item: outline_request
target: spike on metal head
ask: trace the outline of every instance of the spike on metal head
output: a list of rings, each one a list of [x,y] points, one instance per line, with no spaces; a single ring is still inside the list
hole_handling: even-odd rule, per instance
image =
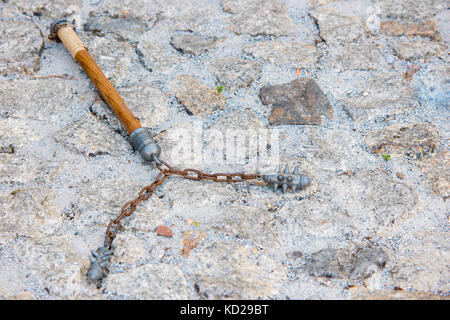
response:
[[[277,166],[277,173],[263,175],[263,180],[269,184],[272,188],[275,193],[280,186],[284,194],[289,187],[293,192],[306,188],[306,187],[311,184],[311,180],[305,175],[299,173],[299,168],[295,167],[293,172],[289,173],[288,165],[287,164],[283,173],[281,171],[280,166]]]
[[[88,257],[91,263],[87,272],[87,276],[89,280],[93,282],[97,282],[97,286],[102,281],[107,274],[109,269],[109,261],[111,258],[112,252],[113,251],[104,247],[100,247],[95,251],[91,250],[92,256]]]

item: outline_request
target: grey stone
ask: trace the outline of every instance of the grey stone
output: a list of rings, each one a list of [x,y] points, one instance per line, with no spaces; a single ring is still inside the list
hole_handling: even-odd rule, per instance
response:
[[[194,286],[197,292],[202,298],[209,299],[259,299],[272,297],[278,293],[281,285],[282,281],[286,279],[284,268],[273,260],[263,255],[258,257],[257,250],[250,250],[227,240],[222,242],[217,242],[209,246],[202,245],[201,249],[198,248],[191,253],[190,260],[198,260],[200,268],[192,270],[192,274],[194,281]]]
[[[358,121],[364,121],[378,116],[398,114],[418,107],[418,103],[414,97],[414,93],[409,82],[399,73],[395,72],[375,73],[371,73],[360,71],[346,71],[340,74],[338,78],[331,80],[330,84],[334,97],[340,101],[353,120]],[[354,82],[357,76],[358,81]]]
[[[124,233],[119,233],[114,241],[115,248],[114,253],[111,260],[111,263],[128,264],[133,264],[142,261],[150,256],[150,251],[147,247],[145,241],[136,237],[135,235],[126,232]]]
[[[112,18],[117,19],[125,19],[129,18],[134,19],[138,19],[145,22],[147,20],[153,21],[152,20],[157,12],[156,8],[156,4],[151,3],[146,0],[112,0],[108,1],[94,1],[93,4],[96,4],[90,8],[94,14],[99,13],[103,13]]]
[[[133,55],[133,50],[130,44],[115,39],[112,37],[88,37],[84,43],[87,48],[88,48],[90,53],[107,78],[116,86],[123,84],[129,76]]]
[[[394,285],[406,291],[411,291],[433,293],[438,293],[447,292],[449,288],[448,282],[443,279],[448,272],[449,247],[448,246],[448,232],[426,231],[416,233],[411,233],[403,237],[398,249],[399,260],[392,269],[392,273]]]
[[[179,65],[186,61],[186,59],[180,56],[176,55],[176,53],[170,54],[165,53],[162,47],[156,43],[145,34],[141,38],[137,47],[138,51],[142,57],[142,61],[147,69],[150,70],[156,74],[168,74],[172,72]]]
[[[314,45],[295,42],[287,44],[276,40],[272,40],[268,41],[260,41],[249,44],[243,48],[243,52],[257,58],[265,60],[271,63],[290,65],[289,67],[303,68],[307,69],[314,68],[318,61],[319,54]]]
[[[305,257],[304,269],[309,275],[319,277],[359,280],[366,279],[379,270],[383,269],[387,261],[388,257],[387,253],[380,248],[371,248],[357,247],[350,249],[336,249],[328,248],[312,254]]]
[[[379,8],[381,18],[395,19],[414,20],[424,19],[429,18],[442,11],[447,9],[445,2],[433,0],[426,0],[418,2],[413,0],[373,0],[374,6],[378,6]]]
[[[450,41],[450,9],[449,11],[448,9],[441,12],[434,17],[434,19],[436,22],[437,28],[444,41],[448,44]]]
[[[59,79],[45,79],[41,80],[6,80],[0,81],[0,105],[1,107],[0,116],[4,118],[11,118],[25,119],[56,122],[62,119],[67,120],[77,114],[73,104],[73,97],[70,85],[67,81]]]
[[[168,264],[147,264],[122,273],[111,274],[106,279],[104,284],[108,293],[117,298],[126,299],[170,299],[175,300],[184,299],[188,299],[188,286],[183,273],[179,268]]]
[[[246,60],[234,57],[228,57],[226,58],[217,58],[211,59],[206,62],[207,69],[214,75],[218,84],[225,86],[225,90],[233,91],[239,88],[245,88],[250,86],[254,82],[258,80],[261,76],[261,64],[252,60]]]
[[[133,41],[137,41],[142,34],[148,30],[149,21],[142,20],[136,17],[128,15],[121,17],[107,15],[101,14],[93,14],[88,16],[87,22],[83,26],[85,31],[89,31],[98,36],[103,36],[108,33],[112,33],[118,35],[124,39]],[[110,1],[106,1],[102,3],[107,3]]]
[[[450,75],[450,67],[446,64],[429,64],[424,69],[419,71],[414,78],[411,84],[415,89],[422,103],[434,105],[443,108],[447,108],[450,97],[450,84],[447,80]]]
[[[104,155],[125,155],[131,153],[131,145],[122,137],[100,122],[93,116],[88,114],[72,124],[68,125],[53,135],[56,142],[73,152],[82,154],[86,156],[92,157]]]
[[[166,96],[159,89],[146,85],[134,85],[136,86],[123,87],[118,89],[119,94],[132,112],[135,117],[139,120],[142,126],[152,128],[159,125],[165,121],[168,115],[168,102]],[[98,100],[90,106],[90,110],[99,120],[103,121],[116,132],[122,132],[125,137],[128,134],[122,126],[117,118],[107,104],[101,100]]]
[[[442,44],[430,41],[422,40],[415,40],[411,41],[397,41],[393,42],[391,46],[396,56],[397,56],[401,59],[409,61],[410,60],[423,59],[429,57],[436,56],[442,58],[447,54],[447,45]]]
[[[335,50],[335,56],[328,64],[331,68],[336,68],[336,71],[340,72],[348,70],[379,70],[381,71],[389,69],[382,52],[382,48],[375,43],[368,41],[360,43],[351,43],[347,44],[340,50]]]
[[[343,45],[347,43],[360,41],[365,38],[365,35],[368,30],[362,15],[366,12],[366,5],[365,5],[358,1],[342,1],[338,2],[334,2],[314,9],[308,13],[317,21],[321,38],[325,40],[329,45],[336,46]]]
[[[172,91],[174,91],[177,99],[191,114],[203,116],[208,115],[215,111],[224,109],[226,105],[226,101],[225,97],[214,89],[209,88],[196,79],[187,75],[179,75],[169,85]]]
[[[247,206],[236,206],[225,210],[224,214],[214,223],[214,227],[219,231],[227,236],[232,236],[238,239],[249,241],[255,245],[269,250],[276,248],[279,244],[278,238],[274,228],[271,226],[272,220],[270,215],[255,208]]]
[[[39,124],[34,123],[29,125],[29,122],[23,119],[8,118],[6,119],[0,119],[0,153],[7,153],[12,154],[17,151],[24,146],[31,143],[38,141],[45,133],[39,130]]]
[[[263,35],[283,36],[292,34],[296,26],[289,16],[285,7],[277,1],[263,0],[252,1],[250,0],[222,0],[221,4],[224,11],[235,14],[228,20],[227,29],[238,34]]]
[[[195,55],[197,56],[202,54],[217,46],[223,39],[220,39],[216,37],[212,37],[210,38],[202,36],[198,34],[193,34],[190,33],[186,34],[177,35],[173,36],[171,40],[171,45],[176,49],[184,53]]]
[[[431,125],[423,123],[404,123],[385,127],[381,130],[369,133],[366,139],[366,142],[375,154],[387,154],[394,158],[397,157],[405,156],[410,159],[419,159],[429,156],[439,147],[440,141],[437,129]]]
[[[450,170],[448,166],[450,159],[450,154],[447,150],[443,150],[426,159],[423,160],[418,164],[421,169],[426,175],[428,184],[432,192],[440,196],[445,200],[449,199],[450,193]]]
[[[17,237],[39,238],[47,236],[53,235],[58,231],[62,224],[62,218],[56,207],[52,202],[54,195],[50,190],[37,188],[22,188],[12,191],[10,194],[0,197],[0,209],[3,215],[0,217],[1,225],[1,231],[2,235],[0,245],[3,247],[14,242]]]
[[[44,43],[40,30],[33,22],[25,21],[0,20],[0,37],[2,40],[0,43],[0,74],[4,75],[11,74],[32,74],[39,70],[40,64],[40,54],[43,47]]]
[[[98,297],[95,286],[88,286],[84,274],[87,269],[89,263],[88,256],[88,249],[85,244],[74,236],[65,235],[60,236],[35,240],[25,239],[16,243],[13,248],[24,274],[34,278],[38,284],[40,292],[47,292],[49,297],[56,299],[78,299]]]
[[[310,245],[304,244],[310,250],[311,243],[323,241],[327,243],[336,239],[345,239],[345,234],[363,235],[374,232],[387,233],[413,214],[417,208],[418,200],[417,192],[410,186],[404,183],[397,181],[390,176],[380,171],[372,171],[363,170],[352,173],[330,176],[324,181],[319,183],[319,188],[314,192],[316,200],[312,200],[297,202],[292,201],[283,206],[279,212],[279,218],[285,220],[286,229],[278,230],[280,242],[288,244],[292,241],[298,245],[298,241],[302,239]],[[333,202],[332,207],[323,207],[322,203]]]
[[[83,2],[82,0],[38,0],[34,1],[20,0],[14,1],[9,1],[3,10],[2,14],[8,17],[15,17],[19,16],[23,14],[36,19],[42,19],[53,20],[58,19],[62,17],[67,14],[71,6],[79,10],[82,8]]]
[[[221,14],[220,6],[207,0],[198,0],[194,2],[185,2],[181,3],[177,0],[155,0],[155,7],[154,11],[158,12],[158,17],[157,26],[165,25],[168,30],[198,32],[202,32],[216,26],[218,21],[217,17]]]
[[[286,84],[263,87],[260,91],[259,96],[263,105],[272,105],[273,107],[269,120],[270,124],[274,125],[305,124],[321,124],[321,114],[330,118],[333,117],[333,110],[327,98],[315,81],[309,78],[303,78]]]

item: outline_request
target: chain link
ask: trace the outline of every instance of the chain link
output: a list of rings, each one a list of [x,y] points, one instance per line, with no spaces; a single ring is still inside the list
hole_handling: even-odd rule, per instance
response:
[[[111,248],[112,243],[121,227],[121,220],[125,217],[130,216],[135,210],[139,203],[148,199],[153,195],[154,190],[158,187],[169,177],[173,175],[177,175],[189,180],[202,180],[218,182],[235,183],[261,178],[260,174],[228,173],[218,173],[208,174],[196,169],[188,169],[180,170],[170,166],[166,162],[159,159],[155,159],[156,166],[160,172],[152,183],[141,190],[136,199],[127,202],[122,206],[120,214],[108,224],[105,235],[104,246],[107,248]]]

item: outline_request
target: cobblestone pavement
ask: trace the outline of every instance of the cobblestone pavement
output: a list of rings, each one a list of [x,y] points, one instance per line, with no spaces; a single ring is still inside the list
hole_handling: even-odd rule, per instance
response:
[[[282,299],[447,298],[449,293],[449,105],[450,97],[448,43],[450,36],[450,12],[445,1],[386,0],[358,1],[308,0],[131,0],[127,1],[77,0],[4,0],[0,2],[0,297],[6,299],[228,299]],[[156,176],[158,170],[142,161],[127,141],[127,136],[84,73],[61,44],[47,40],[49,23],[68,14],[84,44],[141,122],[152,129],[163,150],[163,158],[178,166],[196,167],[209,172],[255,171],[253,160],[260,154],[249,149],[242,162],[226,163],[221,155],[210,162],[207,153],[221,154],[225,142],[216,136],[234,128],[243,134],[264,130],[277,134],[279,159],[257,169],[271,171],[277,164],[296,166],[313,180],[306,190],[284,194],[250,183],[231,185],[171,178],[127,220],[117,238],[110,274],[99,289],[86,281],[89,250],[100,246],[107,223],[119,213],[120,207]],[[192,147],[205,152],[180,152],[180,139],[192,136]],[[169,227],[172,237],[157,235],[157,226]]]

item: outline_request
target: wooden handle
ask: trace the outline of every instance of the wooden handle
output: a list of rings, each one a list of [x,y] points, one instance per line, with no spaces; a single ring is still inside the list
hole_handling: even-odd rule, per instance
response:
[[[126,130],[131,134],[136,129],[142,126],[132,113],[113,86],[100,69],[70,25],[67,25],[60,28],[57,32],[58,37],[73,57],[81,66],[89,77],[105,101],[110,107]]]

